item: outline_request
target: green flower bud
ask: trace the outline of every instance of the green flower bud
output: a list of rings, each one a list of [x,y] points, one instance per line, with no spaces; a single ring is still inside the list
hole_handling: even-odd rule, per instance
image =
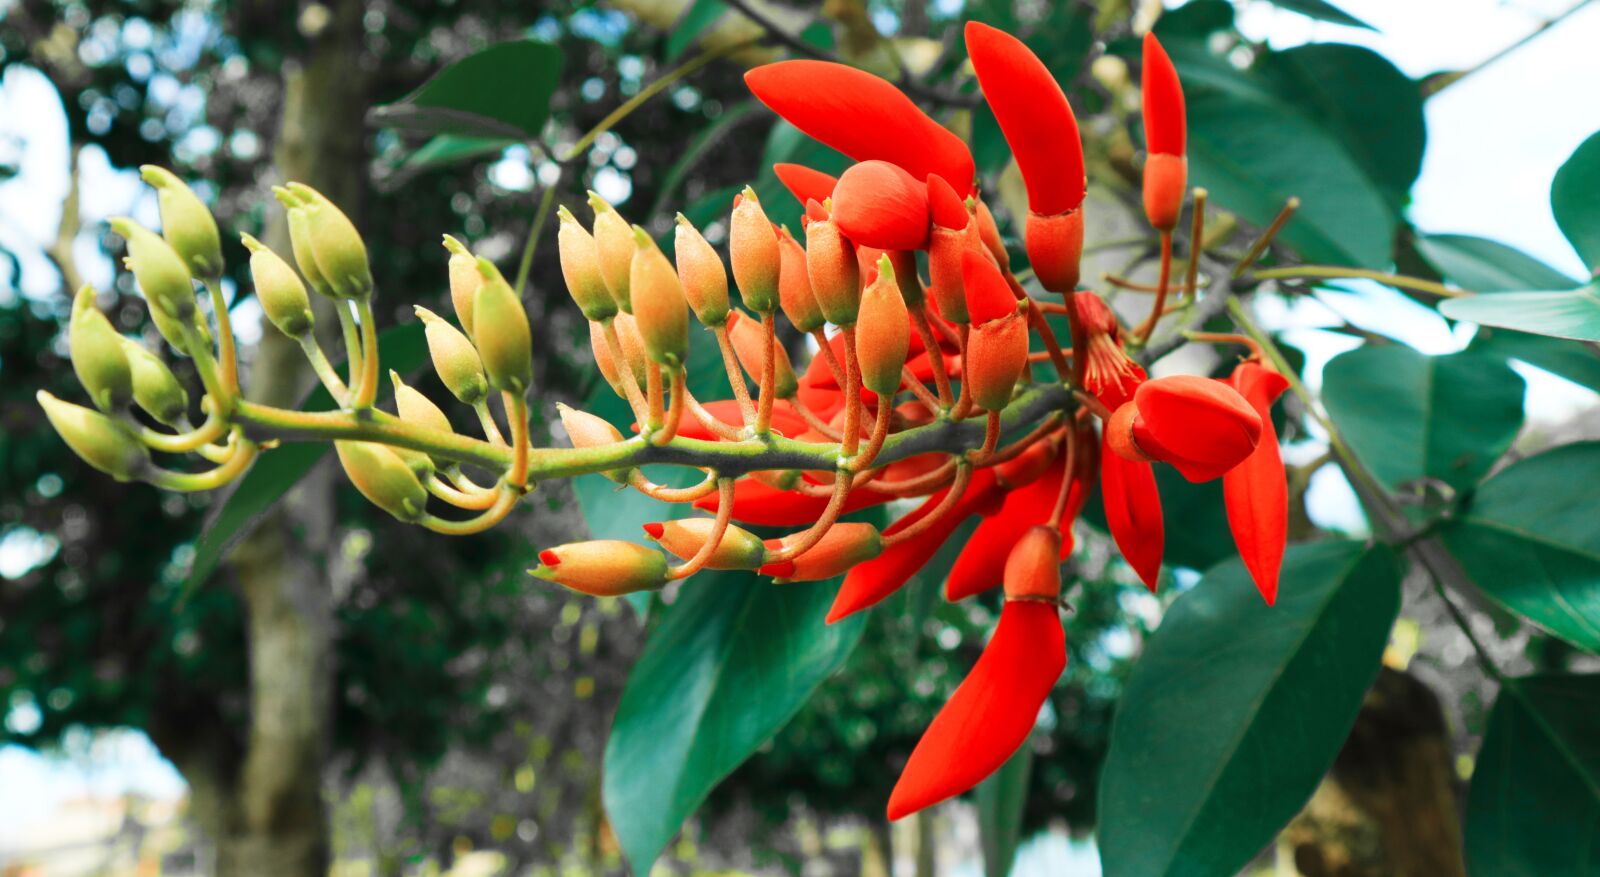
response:
[[[299,198],[308,218],[307,225],[312,254],[322,276],[335,296],[354,299],[371,296],[374,284],[365,245],[353,222],[335,205],[318,191],[302,183],[290,182],[286,188]]]
[[[175,317],[158,308],[150,308],[149,313],[160,335],[175,352],[183,356],[191,356],[187,341],[182,331],[182,323]],[[213,337],[208,324],[198,309],[191,318],[191,323],[199,334],[201,344],[209,348],[212,343]]]
[[[192,277],[182,258],[165,240],[127,217],[114,217],[109,223],[113,230],[125,239],[128,248],[123,264],[134,274],[142,293],[153,309],[163,311],[169,316],[182,320],[192,319],[197,307]]]
[[[148,452],[127,429],[110,418],[94,410],[63,401],[42,390],[36,394],[36,398],[56,431],[74,452],[88,464],[120,481],[134,481],[149,465]]]
[[[564,205],[558,208],[560,223],[558,235],[559,258],[564,279],[570,295],[586,318],[592,321],[599,321],[615,316],[618,311],[617,301],[611,294],[602,275],[596,241]]]
[[[433,312],[417,305],[414,310],[425,323],[425,333],[435,370],[452,394],[464,404],[475,405],[487,395],[488,386],[480,356],[467,336]]]
[[[477,261],[468,248],[453,236],[446,234],[443,238],[445,247],[451,254],[447,264],[451,299],[460,324],[470,337],[473,333],[474,298],[482,281],[478,270]]]
[[[392,447],[376,443],[351,441],[335,441],[335,449],[345,472],[359,492],[369,500],[401,521],[414,522],[421,518],[425,510],[427,491],[414,471]]]
[[[303,338],[313,330],[315,322],[307,291],[299,276],[285,259],[255,238],[247,234],[241,234],[241,240],[251,254],[249,263],[254,287],[264,313],[278,330],[292,338]]]
[[[217,224],[211,212],[189,186],[165,168],[153,165],[142,165],[140,170],[143,180],[157,190],[163,236],[184,261],[193,276],[214,282],[220,280],[224,267]]]
[[[521,300],[492,263],[480,257],[477,261],[481,281],[473,307],[477,329],[474,335],[485,373],[494,388],[518,394],[525,394],[533,382],[530,325]]]
[[[645,230],[635,225],[634,232],[636,244],[632,262],[630,283],[634,296],[634,314],[649,357],[656,362],[668,366],[677,366],[686,362],[688,353],[687,304],[679,279],[673,267]]]
[[[561,422],[574,447],[579,449],[605,446],[623,442],[624,438],[618,429],[603,418],[588,412],[572,408],[562,403],[558,403],[558,410]],[[627,484],[634,469],[630,467],[602,472],[605,477],[619,484]]]
[[[453,427],[444,412],[423,393],[405,384],[397,372],[390,370],[390,376],[394,389],[396,403],[399,418],[407,424],[423,428],[432,429],[448,433],[453,432]]]
[[[187,392],[166,364],[160,358],[133,339],[122,337],[122,346],[131,368],[133,398],[136,404],[158,422],[176,429],[187,415],[189,401]]]
[[[314,254],[313,237],[310,214],[304,209],[301,197],[284,187],[274,186],[272,190],[276,198],[286,209],[286,216],[291,242],[291,252],[296,264],[313,290],[322,295],[330,297],[334,295],[327,280],[318,266]]]
[[[589,203],[595,214],[594,235],[601,274],[605,284],[620,309],[628,314],[633,312],[630,283],[630,274],[635,242],[631,227],[613,207],[592,190],[588,195]]]
[[[727,319],[730,307],[726,267],[714,248],[683,214],[678,213],[675,237],[675,254],[677,271],[683,291],[691,308],[700,322],[709,327],[721,326]]]
[[[111,412],[123,410],[133,399],[132,372],[121,342],[122,337],[95,306],[95,290],[86,284],[76,294],[68,329],[69,352],[74,371],[95,405],[103,411]]]

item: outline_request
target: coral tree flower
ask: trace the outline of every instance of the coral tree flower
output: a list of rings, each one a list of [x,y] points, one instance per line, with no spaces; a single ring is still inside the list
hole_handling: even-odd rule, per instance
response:
[[[1187,182],[1185,101],[1179,78],[1170,58],[1153,33],[1146,33],[1143,44],[1142,106],[1148,155],[1144,171],[1144,204],[1150,224],[1161,231],[1171,231],[1177,223]]]
[[[824,202],[831,197],[839,180],[827,173],[794,163],[775,163],[772,167],[775,174],[788,191],[795,197],[802,207],[809,201]]]
[[[927,185],[898,166],[885,161],[869,160],[851,166],[839,179],[832,193],[833,218],[844,235],[859,246],[888,250],[912,250],[927,246],[930,225]]]
[[[1287,536],[1287,485],[1279,446],[1270,415],[1271,406],[1288,386],[1287,380],[1280,374],[1252,360],[1237,365],[1228,383],[1244,397],[1261,418],[1261,434],[1254,450],[1246,459],[1223,476],[1224,497],[1229,524],[1242,559],[1264,600],[1270,605],[1275,603],[1278,588],[1279,574]]]
[[[1217,478],[1244,461],[1254,451],[1262,433],[1262,418],[1250,404],[1227,383],[1197,376],[1175,375],[1141,383],[1132,400],[1117,410],[1106,426],[1110,448],[1128,460],[1149,459],[1170,463],[1191,482],[1203,482]]]

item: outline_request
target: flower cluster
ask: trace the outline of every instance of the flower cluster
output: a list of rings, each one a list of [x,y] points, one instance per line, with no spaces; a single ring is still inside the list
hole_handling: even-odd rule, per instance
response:
[[[292,262],[245,235],[256,290],[269,321],[300,344],[340,412],[286,412],[240,400],[228,317],[216,284],[222,268],[216,225],[194,194],[164,170],[146,170],[161,193],[162,236],[118,219],[130,265],[166,341],[193,360],[205,386],[205,424],[189,426],[187,394],[158,358],[113,331],[86,289],[76,300],[70,331],[73,364],[98,411],[39,396],[53,424],[78,454],[107,473],[176,489],[206,489],[238,477],[268,438],[333,438],[346,473],[364,496],[396,517],[445,533],[474,533],[503,519],[536,478],[596,472],[664,502],[689,504],[708,513],[645,525],[654,546],[603,539],[544,549],[533,575],[596,597],[656,590],[703,569],[753,570],[784,583],[844,578],[828,618],[831,624],[880,602],[903,585],[966,520],[981,519],[945,582],[952,601],[1003,588],[1001,619],[981,658],[916,746],[888,805],[895,819],[965,791],[1001,765],[1023,742],[1065,665],[1061,565],[1073,552],[1072,524],[1098,482],[1110,534],[1131,567],[1154,590],[1162,561],[1163,519],[1152,465],[1169,464],[1192,482],[1223,478],[1229,524],[1265,600],[1273,602],[1285,535],[1286,483],[1269,412],[1286,379],[1251,355],[1225,381],[1181,374],[1150,379],[1127,351],[1142,346],[1165,309],[1173,242],[1187,188],[1183,94],[1173,66],[1152,35],[1144,43],[1145,210],[1162,243],[1161,278],[1149,318],[1131,330],[1080,279],[1086,176],[1076,118],[1061,88],[1038,58],[1017,38],[973,22],[964,35],[978,83],[1016,159],[1028,192],[1022,237],[1034,280],[1057,301],[1028,293],[980,190],[970,149],[890,83],[854,68],[820,61],[781,61],[747,73],[754,96],[799,129],[856,161],[839,178],[792,164],[773,169],[805,210],[801,229],[775,226],[749,187],[732,203],[726,259],[680,214],[670,260],[652,236],[593,194],[591,224],[560,208],[560,269],[573,300],[590,323],[593,356],[607,383],[633,410],[630,435],[595,414],[563,406],[560,415],[573,449],[531,447],[527,398],[534,384],[531,330],[517,289],[457,239],[445,237],[454,321],[419,307],[434,367],[451,396],[477,413],[484,439],[458,435],[440,407],[392,373],[396,413],[376,409],[378,362],[367,251],[350,220],[316,190],[295,183],[276,191],[288,211]],[[690,314],[715,337],[733,398],[701,401],[687,389]],[[334,371],[317,342],[308,289],[333,301],[351,355],[347,378]],[[915,498],[921,503],[885,529],[840,518],[850,511]],[[641,472],[643,463],[673,463],[705,471],[692,487],[657,485]],[[148,451],[201,454],[218,465],[205,473],[156,468]],[[817,352],[797,371],[777,333],[781,315]],[[195,279],[212,291],[216,338],[196,303]],[[463,520],[433,515],[434,502],[477,513]],[[1061,346],[1047,316],[1065,317],[1071,346]],[[1184,293],[1194,299],[1195,235]],[[1034,383],[1033,365],[1054,369],[1054,379]],[[788,534],[764,539],[749,527],[783,528]],[[477,484],[468,469],[494,473],[494,485]],[[132,411],[135,406],[173,433],[154,429]]]

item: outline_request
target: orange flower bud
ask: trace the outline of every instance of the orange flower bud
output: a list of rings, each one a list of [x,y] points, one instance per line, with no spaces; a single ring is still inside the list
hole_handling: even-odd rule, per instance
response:
[[[808,333],[822,327],[826,322],[813,291],[807,265],[807,254],[801,244],[793,238],[786,228],[781,230],[778,244],[780,248],[782,270],[779,279],[779,298],[784,314],[799,332]]]
[[[910,332],[908,310],[895,280],[895,271],[888,256],[880,258],[877,278],[870,284],[862,295],[856,341],[862,381],[866,388],[882,396],[892,396],[902,385],[902,372],[909,350]]]
[[[687,320],[687,304],[683,290],[674,268],[643,228],[634,226],[635,245],[629,284],[633,297],[634,313],[647,355],[656,362],[668,366],[679,366],[687,361],[688,351]]]
[[[733,275],[744,302],[751,309],[759,313],[771,312],[778,307],[781,259],[777,239],[771,221],[767,218],[753,189],[747,186],[734,209],[730,223],[729,244]]]
[[[815,545],[791,561],[763,566],[760,570],[761,574],[772,576],[776,582],[813,581],[826,579],[841,575],[857,564],[878,556],[883,548],[881,534],[875,526],[865,523],[835,523]],[[778,540],[770,540],[766,543],[769,550],[779,549],[801,538],[802,533],[795,533]]]
[[[1146,33],[1143,44],[1142,108],[1148,154],[1144,172],[1144,204],[1149,221],[1158,230],[1171,231],[1177,224],[1187,184],[1185,99],[1177,72],[1167,53],[1153,33]]]
[[[1165,153],[1151,153],[1147,158],[1143,173],[1143,201],[1147,216],[1152,226],[1160,231],[1171,231],[1178,223],[1187,186],[1187,160],[1185,156]]]
[[[696,316],[705,326],[712,327],[721,325],[727,320],[730,308],[726,268],[717,252],[685,216],[679,212],[675,236],[675,256],[678,275],[683,292]]]
[[[1189,481],[1202,482],[1221,476],[1249,457],[1263,434],[1261,416],[1235,389],[1223,382],[1197,376],[1179,375],[1150,380],[1140,385],[1132,401],[1119,408],[1107,425],[1107,440],[1117,454],[1127,459],[1138,459],[1140,455],[1171,464]]]
[[[646,358],[635,318],[631,314],[619,313],[613,322],[627,367],[637,386],[644,388],[646,380]],[[602,325],[597,322],[590,322],[591,348],[597,365],[603,376],[619,397],[626,398],[626,393],[617,364],[605,339]]]
[[[415,523],[424,513],[428,494],[414,469],[391,447],[377,443],[353,441],[335,441],[335,450],[345,472],[358,491],[375,505],[402,521]]]
[[[79,381],[99,410],[110,412],[125,409],[133,399],[133,379],[132,368],[122,343],[122,337],[94,303],[96,294],[91,286],[85,285],[76,293],[68,329],[68,343],[71,362]]]
[[[482,282],[476,258],[464,244],[453,236],[446,234],[443,238],[443,245],[450,254],[447,265],[450,293],[453,306],[461,326],[470,337],[473,332],[474,299]]]
[[[630,287],[633,256],[636,244],[631,227],[613,207],[596,193],[590,191],[587,196],[594,214],[593,236],[595,241],[599,267],[603,281],[619,308],[626,313],[633,313]]]
[[[963,253],[970,249],[977,250],[983,246],[977,227],[961,200],[950,185],[940,177],[928,177],[928,185],[933,225],[928,247],[930,287],[929,291],[943,318],[958,323],[970,322],[965,299],[962,269]]]
[[[1041,284],[1046,290],[1063,294],[1075,290],[1080,278],[1080,263],[1083,247],[1084,223],[1081,210],[1075,209],[1064,213],[1046,216],[1030,212],[1025,226],[1025,244],[1030,264]]]
[[[852,242],[843,235],[836,223],[829,219],[812,222],[807,228],[806,256],[808,273],[813,293],[824,317],[830,322],[841,327],[847,327],[855,324],[860,303],[860,276]]]
[[[480,257],[477,262],[481,282],[472,308],[477,324],[474,336],[485,374],[494,388],[518,394],[525,394],[533,382],[531,331],[527,315],[520,298],[492,263]]]
[[[393,388],[399,419],[408,424],[449,433],[454,431],[448,418],[442,410],[424,394],[409,385],[405,384],[397,372],[390,370],[389,374]]]
[[[660,552],[632,543],[616,540],[597,540],[563,545],[539,552],[540,566],[529,571],[532,575],[591,596],[610,597],[660,589],[667,581],[667,561]]]
[[[426,338],[435,370],[451,393],[464,404],[474,405],[485,397],[489,388],[481,359],[476,349],[466,335],[433,312],[420,306],[415,306],[414,311],[424,323]]]
[[[573,408],[558,402],[558,411],[563,426],[574,448],[593,448],[621,443],[625,440],[620,431],[609,422],[591,413]],[[626,484],[632,469],[607,470],[601,474],[620,484]]]
[[[1003,410],[1009,402],[1016,383],[1026,369],[1028,353],[1027,318],[1015,313],[1010,316],[973,326],[965,363],[965,380],[970,384],[972,401],[980,408],[990,411]]]
[[[35,395],[52,426],[74,453],[94,468],[124,482],[136,479],[149,465],[148,452],[125,427],[100,412],[60,400],[42,389]]]
[[[763,347],[766,342],[766,333],[760,322],[734,309],[728,316],[728,327],[731,341],[740,364],[753,380],[759,381],[763,366]],[[793,397],[798,390],[798,380],[787,351],[781,343],[775,343],[775,398],[786,399]]]
[[[1062,534],[1058,527],[1039,525],[1029,529],[1011,550],[1005,565],[1003,577],[1004,592],[1007,600],[1026,599],[1039,599],[1053,601],[1059,598],[1062,584],[1060,567],[1061,563]]]
[[[617,301],[610,292],[602,273],[597,242],[564,205],[558,208],[559,223],[558,240],[559,260],[564,280],[570,295],[587,319],[601,320],[614,316],[618,311]]]
[[[916,250],[926,246],[930,222],[927,185],[896,165],[883,161],[865,161],[848,168],[839,179],[832,196],[833,218],[845,236],[858,245],[890,250]]]
[[[684,560],[694,557],[710,537],[715,525],[714,519],[702,517],[643,524],[646,534],[670,553]],[[756,570],[765,563],[766,547],[761,539],[748,531],[733,525],[728,525],[718,544],[705,564],[705,568],[717,570]]]

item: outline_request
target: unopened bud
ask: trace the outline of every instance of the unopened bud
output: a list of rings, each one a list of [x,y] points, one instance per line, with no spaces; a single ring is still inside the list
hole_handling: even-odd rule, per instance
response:
[[[625,362],[623,366],[639,388],[644,387],[647,379],[645,371],[647,361],[643,349],[643,342],[639,335],[636,322],[631,314],[618,314],[613,320],[613,326],[616,332]],[[597,365],[605,379],[619,397],[628,398],[625,386],[621,383],[622,374],[606,340],[602,323],[590,322],[591,348]]]
[[[160,335],[175,352],[184,356],[190,356],[188,341],[183,332],[183,323],[176,317],[159,308],[151,307],[148,312]],[[212,341],[212,335],[208,324],[199,310],[193,313],[188,321],[198,333],[199,341],[203,348],[210,348]]]
[[[1018,299],[998,269],[986,253],[969,248],[962,255],[963,282],[966,308],[970,323],[978,325],[1018,313],[1024,303]]]
[[[799,332],[809,333],[824,326],[826,320],[813,292],[807,265],[806,251],[799,242],[795,240],[785,227],[781,232],[778,243],[782,268],[779,277],[779,299],[784,314]]]
[[[631,226],[612,206],[592,190],[589,194],[589,203],[595,215],[593,230],[600,272],[606,286],[619,308],[625,313],[633,313],[631,293],[631,268],[636,244]]]
[[[675,237],[675,255],[677,272],[686,300],[700,322],[709,327],[721,326],[727,319],[730,308],[727,273],[720,256],[704,237],[683,214],[678,213]]]
[[[761,322],[738,311],[731,311],[728,324],[730,339],[737,358],[743,368],[754,380],[759,381],[764,367],[764,346],[767,342],[766,332]],[[774,343],[775,378],[774,382],[775,398],[786,399],[793,397],[798,392],[798,380],[787,351],[780,343]]]
[[[1062,535],[1059,527],[1039,525],[1029,529],[1009,552],[1003,572],[1004,595],[1008,600],[1025,599],[1053,601],[1059,598],[1061,590],[1061,561]]]
[[[634,226],[635,247],[629,283],[633,294],[633,310],[647,355],[654,361],[674,368],[686,362],[688,353],[687,304],[679,279],[671,264],[644,229]]]
[[[464,404],[475,405],[485,397],[489,389],[482,362],[477,351],[467,336],[433,312],[417,305],[414,310],[423,321],[431,358],[436,371],[450,392]]]
[[[352,441],[335,441],[335,447],[339,460],[347,475],[359,492],[375,505],[402,521],[415,522],[421,518],[425,510],[427,492],[413,468],[391,447],[376,443]]]
[[[492,263],[480,257],[477,261],[481,281],[472,310],[475,323],[474,336],[483,368],[491,385],[498,389],[520,395],[526,393],[533,381],[531,332],[526,312],[519,297]]]
[[[686,560],[695,556],[711,537],[716,523],[712,518],[687,518],[643,525],[646,534],[669,553]],[[765,563],[766,547],[759,537],[737,526],[727,525],[723,534],[704,565],[706,569],[723,570],[756,570]]]
[[[346,214],[318,191],[302,183],[290,182],[287,188],[300,199],[300,207],[306,211],[312,252],[320,272],[334,296],[354,299],[371,296],[373,283],[366,247],[356,227]]]
[[[272,190],[276,199],[286,208],[286,219],[291,241],[291,253],[297,266],[314,291],[322,295],[332,297],[334,293],[316,261],[312,227],[310,214],[302,206],[302,200],[298,194],[283,186],[274,186]]]
[[[608,289],[601,272],[597,245],[593,237],[563,205],[558,209],[560,224],[558,235],[559,260],[564,280],[571,296],[585,317],[592,321],[604,320],[618,313],[617,302]]]
[[[196,310],[192,276],[182,258],[164,239],[127,217],[115,217],[109,223],[114,231],[125,239],[127,248],[124,264],[133,273],[144,296],[153,310],[163,311],[177,321],[191,321]]]
[[[747,186],[743,191],[730,220],[729,245],[733,276],[745,305],[759,313],[770,312],[778,308],[781,260],[777,236],[753,189]]]
[[[1153,151],[1147,158],[1143,173],[1143,200],[1147,217],[1154,228],[1161,231],[1170,231],[1177,225],[1187,186],[1187,156]]]
[[[470,337],[473,333],[474,300],[482,281],[476,258],[462,242],[447,233],[443,238],[443,245],[450,254],[447,265],[450,294],[455,312],[462,327]]]
[[[254,287],[263,311],[273,325],[286,336],[297,339],[304,337],[313,330],[315,322],[307,291],[299,276],[285,259],[255,238],[247,234],[241,234],[241,240],[251,254],[249,263]]]
[[[978,407],[988,411],[1000,411],[1009,404],[1015,385],[1027,367],[1028,351],[1027,318],[1015,313],[1009,316],[976,325],[972,328],[964,364],[964,376],[971,389],[971,398]]]
[[[856,332],[856,349],[862,381],[866,388],[884,397],[892,397],[902,385],[902,373],[909,350],[909,317],[907,308],[895,279],[895,271],[888,256],[882,256],[878,266],[878,275],[863,293]]]
[[[558,411],[563,426],[575,448],[591,448],[618,444],[624,441],[621,432],[609,422],[593,414],[558,403]],[[601,474],[620,484],[626,484],[632,469],[607,470]]]
[[[766,565],[759,570],[764,575],[769,575],[779,582],[823,580],[841,575],[858,564],[878,556],[884,550],[881,534],[875,526],[865,523],[835,523],[816,544],[791,561]],[[795,533],[778,540],[769,540],[767,546],[769,550],[779,549],[803,537],[804,533]]]
[[[611,597],[644,591],[658,590],[666,584],[668,570],[665,556],[658,551],[633,543],[617,540],[598,540],[568,544],[541,551],[539,555],[540,566],[529,571],[533,575],[590,596]]]
[[[1024,236],[1030,264],[1041,284],[1048,291],[1064,294],[1076,290],[1080,277],[1080,264],[1083,247],[1084,223],[1081,209],[1074,209],[1065,213],[1049,216],[1030,213],[1027,219]]]
[[[813,294],[826,320],[842,328],[856,324],[860,302],[860,274],[853,246],[832,220],[812,221],[806,231],[807,269]]]
[[[76,293],[68,330],[69,354],[75,373],[95,405],[103,411],[111,412],[123,410],[133,399],[132,371],[120,335],[94,304],[95,290],[86,284]]]
[[[53,427],[73,452],[96,469],[124,482],[136,479],[149,464],[148,450],[124,427],[100,412],[60,400],[42,389],[35,396]]]
[[[211,212],[189,186],[165,168],[153,165],[144,165],[139,169],[143,180],[156,189],[163,236],[184,261],[193,276],[213,282],[219,281],[224,269],[218,227]]]
[[[389,374],[393,386],[398,415],[401,421],[413,426],[449,433],[454,431],[446,414],[431,400],[424,394],[409,385],[405,384],[397,372],[391,369]]]
[[[187,414],[189,401],[187,393],[165,362],[134,340],[122,336],[121,342],[131,370],[133,399],[138,406],[158,422],[176,428]]]

